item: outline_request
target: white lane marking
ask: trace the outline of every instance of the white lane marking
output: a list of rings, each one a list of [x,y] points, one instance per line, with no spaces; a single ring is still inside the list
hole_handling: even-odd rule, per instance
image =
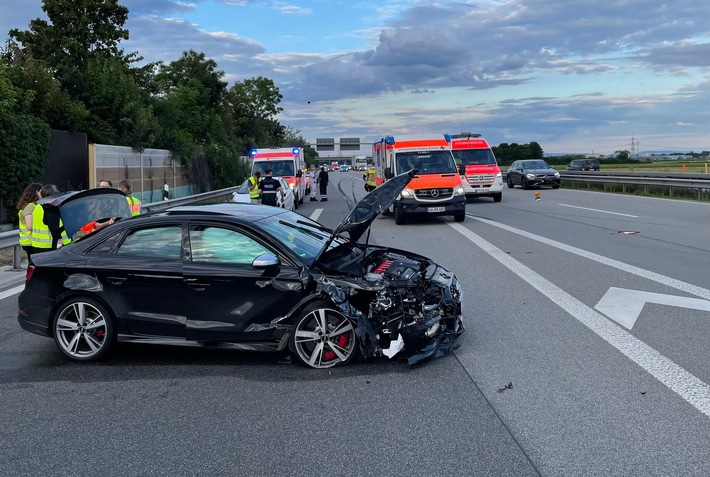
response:
[[[710,290],[699,287],[688,283],[612,259],[553,240],[486,219],[469,215],[468,217],[539,242],[549,245],[568,252],[626,272],[634,275],[639,276],[702,298],[710,300]]]
[[[515,260],[492,244],[458,223],[447,224],[483,250],[560,307],[658,380],[706,416],[710,418],[710,386],[620,327],[602,315],[567,293],[526,266]]]
[[[311,220],[316,221],[317,221],[323,210],[322,208],[318,208],[313,211],[310,217]]]
[[[710,301],[694,298],[613,287],[610,288],[594,308],[628,329],[631,330],[641,313],[646,303],[651,303],[706,311],[710,311]]]
[[[21,292],[25,287],[24,283],[23,285],[17,286],[13,288],[0,292],[0,300],[2,300],[16,294]]]
[[[603,213],[616,215],[634,218],[638,218],[639,216],[621,213],[614,212],[591,208],[571,205],[565,204],[557,204],[560,206],[585,210]]]

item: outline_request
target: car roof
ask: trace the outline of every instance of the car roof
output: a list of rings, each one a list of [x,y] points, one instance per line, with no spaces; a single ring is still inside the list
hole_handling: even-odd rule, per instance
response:
[[[268,206],[230,202],[226,203],[206,205],[190,205],[174,207],[162,212],[159,212],[152,215],[180,216],[184,215],[201,216],[220,216],[234,218],[244,222],[251,222],[283,213],[284,209]]]

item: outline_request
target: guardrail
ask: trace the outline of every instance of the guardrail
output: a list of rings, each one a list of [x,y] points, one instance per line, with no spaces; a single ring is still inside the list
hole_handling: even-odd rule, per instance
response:
[[[669,191],[669,196],[673,197],[673,188],[695,189],[697,198],[701,200],[710,188],[710,174],[696,173],[690,173],[634,172],[626,172],[622,174],[610,172],[592,171],[560,171],[560,176],[563,181],[570,181],[592,183],[602,183],[605,191],[607,184],[621,184],[622,192],[626,192],[626,185],[644,186],[644,194],[648,194],[648,187],[653,186],[667,187]]]
[[[160,212],[168,209],[174,207],[205,202],[213,203],[220,200],[231,199],[232,195],[238,188],[238,186],[194,195],[175,199],[145,204],[141,207],[142,213]],[[14,230],[0,233],[0,249],[13,248],[13,270],[21,270],[21,248],[19,244],[19,230]]]

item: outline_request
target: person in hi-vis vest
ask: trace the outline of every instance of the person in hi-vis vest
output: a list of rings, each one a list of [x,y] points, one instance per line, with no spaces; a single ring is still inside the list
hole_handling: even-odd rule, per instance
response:
[[[260,171],[255,171],[253,175],[248,179],[249,183],[248,187],[250,199],[252,204],[260,204],[260,192],[259,192],[261,177]]]
[[[132,216],[136,216],[140,214],[142,205],[141,201],[133,196],[132,189],[132,185],[130,181],[125,179],[120,182],[118,188],[125,194],[130,208]]]
[[[60,217],[57,224],[49,224],[45,217],[45,212],[42,204],[37,204],[34,209],[32,215],[32,241],[33,253],[39,253],[57,249],[71,242],[65,231]],[[42,187],[39,194],[43,198],[56,194],[59,192],[56,186],[51,183]]]
[[[31,183],[25,188],[17,205],[18,211],[19,244],[25,252],[30,262],[33,251],[32,242],[32,228],[33,230],[32,216],[37,200],[41,197],[39,193],[42,187],[41,183]]]

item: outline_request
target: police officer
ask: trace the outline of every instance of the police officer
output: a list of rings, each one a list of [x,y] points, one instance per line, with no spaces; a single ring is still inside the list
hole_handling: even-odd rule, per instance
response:
[[[280,194],[282,204],[284,201],[284,193],[281,187],[280,182],[272,177],[272,168],[266,168],[264,177],[259,184],[258,192],[261,196],[261,204],[266,205],[277,206],[277,194]]]
[[[249,179],[249,184],[248,186],[250,199],[252,204],[259,204],[259,184],[261,180],[261,175],[259,171],[256,171]]]

